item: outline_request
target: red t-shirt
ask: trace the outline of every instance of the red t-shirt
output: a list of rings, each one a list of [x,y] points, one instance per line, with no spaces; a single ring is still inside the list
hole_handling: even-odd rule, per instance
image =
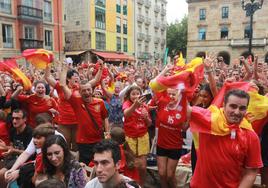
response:
[[[237,188],[241,180],[243,172],[243,168],[260,168],[263,166],[261,157],[260,152],[261,154],[259,139],[256,133],[250,130],[238,128],[236,132],[235,139],[231,139],[230,135],[224,136],[217,136],[203,133],[199,133],[199,150],[197,154],[197,158],[198,158],[194,174],[191,183],[191,187],[194,188],[220,187],[227,188]],[[191,118],[195,118],[194,114],[193,112]]]
[[[62,89],[60,86],[59,82],[57,82],[55,86],[55,88],[59,96],[59,100],[58,103],[60,104],[58,108],[59,113],[58,122],[61,125],[75,125],[77,124],[77,120],[73,109],[69,102],[65,99],[63,90]]]
[[[38,97],[38,96],[34,94],[32,95],[19,95],[18,97],[18,101],[27,104],[28,111],[28,115],[29,119],[28,120],[28,124],[33,128],[35,128],[35,116],[40,113],[47,113],[51,114],[49,111],[49,109],[53,108],[58,111],[58,107],[56,102],[52,97],[46,96],[42,97]]]
[[[9,134],[7,126],[5,122],[1,121],[0,122],[0,139],[4,141],[6,145],[10,145]],[[4,151],[0,150],[0,159],[2,156],[2,152]]]
[[[37,154],[35,161],[35,172],[38,173],[44,173],[44,168],[42,158],[42,153],[38,153],[40,154]]]
[[[133,138],[141,137],[145,135],[147,132],[147,126],[144,118],[142,118],[141,113],[144,107],[148,112],[148,108],[142,105],[134,111],[130,116],[126,117],[124,117],[124,128],[126,136]],[[123,108],[122,106],[123,111],[131,107],[132,104],[133,103],[128,100],[123,103]]]
[[[95,143],[101,141],[102,137],[101,133],[95,127],[85,107],[85,103],[83,101],[81,96],[78,91],[73,91],[73,92],[70,99],[68,100],[72,107],[73,107],[78,123],[76,141],[78,143],[84,143],[88,144]],[[89,109],[99,127],[99,130],[103,130],[103,123],[104,119],[108,117],[108,113],[105,107],[104,102],[102,99],[93,98],[92,102],[86,104],[88,109]]]
[[[160,147],[167,149],[181,149],[183,144],[183,139],[181,133],[182,129],[182,125],[186,120],[187,108],[187,104],[186,95],[182,93],[182,97],[176,109],[170,109],[168,108],[169,100],[166,93],[164,92],[165,93],[158,94],[156,98],[154,99],[157,106],[157,119],[156,123],[158,128],[158,134],[157,145]]]

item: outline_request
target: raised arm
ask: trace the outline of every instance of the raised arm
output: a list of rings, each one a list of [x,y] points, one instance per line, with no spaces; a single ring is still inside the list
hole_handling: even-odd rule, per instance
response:
[[[113,93],[112,93],[108,90],[106,85],[105,84],[103,80],[101,82],[102,91],[103,90],[105,94],[108,98],[112,98]]]
[[[245,60],[244,56],[241,56],[239,59],[243,66],[244,66],[246,73],[242,80],[245,80],[243,81],[248,80],[252,77],[252,71],[251,71],[249,66],[248,63],[245,62]]]
[[[56,84],[57,83],[55,79],[51,74],[51,70],[50,66],[47,66],[46,70],[45,68],[45,73],[44,77],[48,84],[54,88]]]
[[[18,95],[22,93],[23,89],[23,87],[22,86],[18,86],[16,90],[12,93],[11,98],[15,99],[19,96]]]
[[[258,80],[260,78],[258,74],[258,56],[255,56],[254,61],[254,66],[253,75],[255,80]]]
[[[205,73],[207,73],[208,77],[209,85],[212,93],[214,97],[216,96],[218,91],[217,90],[214,72],[214,63],[216,60],[216,56],[215,56],[211,54],[210,55],[206,55],[206,58],[204,60]]]
[[[62,87],[64,94],[66,100],[70,99],[70,98],[72,94],[72,93],[71,89],[67,86],[66,82],[68,67],[66,64],[62,64],[62,70],[60,74],[60,86]]]
[[[102,75],[103,69],[103,61],[99,59],[98,62],[99,64],[100,62],[100,66],[98,71],[96,75],[94,76],[96,77],[89,81],[89,83],[90,83],[92,87],[96,86],[97,82],[98,84],[100,80]]]

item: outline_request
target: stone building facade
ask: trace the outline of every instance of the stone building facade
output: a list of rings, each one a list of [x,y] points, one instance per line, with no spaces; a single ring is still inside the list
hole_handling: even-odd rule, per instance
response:
[[[187,59],[191,59],[198,55],[202,54],[205,52],[213,52],[224,57],[225,61],[228,63],[242,55],[248,55],[249,33],[249,29],[250,17],[246,17],[246,12],[242,9],[241,0],[188,0],[188,36]],[[256,11],[254,15],[253,26],[252,55],[257,55],[268,63],[268,26],[268,2],[264,1],[262,9]]]

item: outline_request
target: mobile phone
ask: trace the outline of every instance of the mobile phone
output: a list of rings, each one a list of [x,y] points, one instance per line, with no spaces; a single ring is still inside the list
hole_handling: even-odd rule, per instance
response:
[[[145,97],[147,101],[151,100],[152,98],[152,94],[150,93],[145,93],[147,94],[143,94],[142,97]]]

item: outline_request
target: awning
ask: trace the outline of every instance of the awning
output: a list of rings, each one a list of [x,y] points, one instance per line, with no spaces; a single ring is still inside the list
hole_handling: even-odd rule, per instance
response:
[[[79,55],[87,51],[69,51],[64,53],[66,54],[64,55],[68,56],[72,56]]]
[[[104,52],[96,51],[92,51],[92,53],[96,54],[96,55],[101,57],[104,58],[104,61],[135,61],[135,58],[131,56],[127,55],[123,53],[111,52]]]

